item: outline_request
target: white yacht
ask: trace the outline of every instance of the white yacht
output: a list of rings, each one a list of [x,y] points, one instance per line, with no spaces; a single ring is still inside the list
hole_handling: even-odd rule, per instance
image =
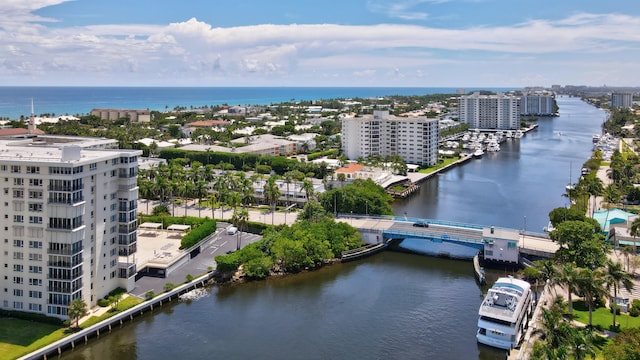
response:
[[[491,152],[495,152],[500,151],[500,146],[497,140],[492,140],[488,143],[487,147],[487,151]]]
[[[516,131],[513,137],[518,139],[522,137],[525,134],[520,130],[516,130]]]
[[[484,152],[481,147],[477,147],[474,152],[473,155],[475,158],[481,158],[484,154]]]
[[[509,350],[517,347],[522,340],[534,308],[533,296],[531,286],[528,282],[510,277],[499,278],[489,290],[479,309],[478,331],[476,336],[478,342],[486,345]]]

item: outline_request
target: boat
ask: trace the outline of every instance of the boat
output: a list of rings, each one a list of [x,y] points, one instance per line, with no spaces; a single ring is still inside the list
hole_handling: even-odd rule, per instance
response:
[[[487,146],[487,151],[491,152],[495,152],[500,151],[500,146],[498,142],[494,139],[495,140],[490,141]]]
[[[476,148],[473,154],[474,157],[477,158],[481,158],[484,154],[484,150],[483,152],[482,148]]]
[[[488,291],[486,296],[480,306],[479,311],[478,328],[476,338],[479,343],[502,349],[510,350],[517,347],[523,339],[525,333],[534,308],[533,294],[529,283],[509,276],[498,279]]]
[[[555,230],[555,228],[551,222],[550,220],[548,224],[548,225],[543,228],[543,231],[546,232],[551,232]]]
[[[507,130],[505,134],[505,137],[508,138],[512,138],[513,136],[513,134],[511,130]]]
[[[521,138],[524,134],[521,130],[516,130],[515,134],[512,136],[517,139]]]

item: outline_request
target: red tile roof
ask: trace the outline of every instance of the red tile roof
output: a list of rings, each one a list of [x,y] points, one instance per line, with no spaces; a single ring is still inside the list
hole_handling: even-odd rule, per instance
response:
[[[335,172],[338,173],[354,173],[364,169],[366,167],[364,166],[359,164],[353,163],[349,163],[349,164],[343,167],[336,170]]]

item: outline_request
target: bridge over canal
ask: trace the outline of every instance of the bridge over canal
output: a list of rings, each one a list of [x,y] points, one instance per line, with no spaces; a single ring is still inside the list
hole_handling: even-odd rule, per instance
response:
[[[558,246],[555,242],[551,241],[546,233],[525,232],[521,229],[500,228],[487,225],[468,224],[429,219],[382,216],[366,216],[346,214],[339,214],[336,220],[348,223],[357,228],[363,236],[363,240],[369,244],[383,243],[391,239],[403,242],[412,242],[420,247],[427,246],[431,249],[436,249],[434,255],[451,255],[455,257],[473,257],[466,254],[474,254],[488,246],[492,246],[495,238],[491,231],[492,227],[496,234],[511,234],[512,240],[517,241],[517,247],[519,255],[525,255],[545,258],[549,258],[558,250]]]

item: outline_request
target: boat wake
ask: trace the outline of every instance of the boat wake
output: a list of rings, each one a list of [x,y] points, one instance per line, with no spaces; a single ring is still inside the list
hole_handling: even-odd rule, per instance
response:
[[[203,288],[199,288],[190,291],[179,296],[180,301],[196,301],[209,295],[209,291]]]

